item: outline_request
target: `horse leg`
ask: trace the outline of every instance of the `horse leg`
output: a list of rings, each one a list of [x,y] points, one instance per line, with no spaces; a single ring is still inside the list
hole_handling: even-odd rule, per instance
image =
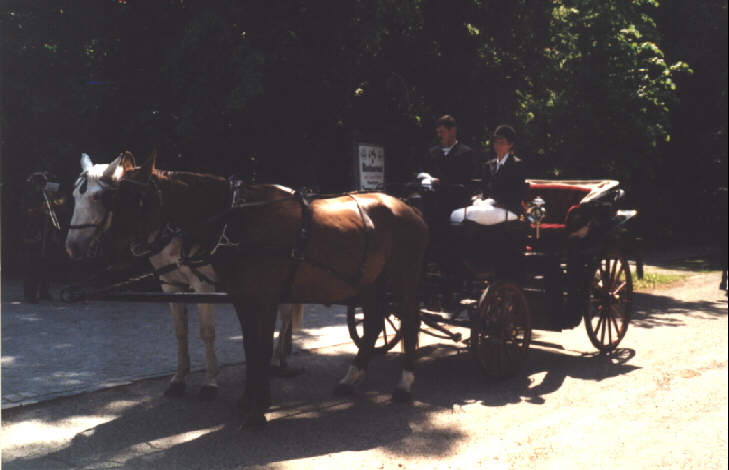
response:
[[[289,368],[286,361],[287,356],[292,352],[292,338],[293,330],[299,328],[303,315],[303,304],[282,304],[279,306],[280,324],[279,335],[274,348],[273,358],[271,362],[271,373],[283,377],[292,377],[301,373],[301,370]]]
[[[403,344],[404,348],[403,367],[400,380],[393,392],[392,399],[396,402],[409,402],[412,400],[411,387],[414,381],[415,373],[416,358],[420,325],[420,318],[417,310],[418,308],[417,298],[414,290],[403,296],[399,304],[399,308],[401,313],[401,324],[403,332]]]
[[[198,307],[200,315],[200,336],[205,345],[207,364],[207,372],[205,384],[201,388],[198,397],[201,401],[211,401],[217,396],[218,388],[217,377],[219,373],[219,368],[215,350],[215,338],[216,332],[214,314],[214,306],[211,304],[199,304]]]
[[[265,412],[270,405],[271,401],[269,370],[272,353],[276,313],[276,303],[259,303],[255,305],[245,305],[241,302],[234,303],[243,332],[246,361],[246,384],[245,397],[247,408],[247,414],[243,427],[258,427],[266,423]]]
[[[185,381],[186,377],[190,370],[190,362],[188,350],[188,323],[187,310],[185,304],[175,303],[170,303],[170,308],[173,319],[174,329],[177,342],[177,351],[178,355],[177,370],[164,394],[166,396],[178,397],[184,395],[186,386]]]
[[[354,393],[355,386],[364,380],[366,369],[374,353],[374,346],[377,339],[384,326],[385,294],[382,282],[379,281],[374,285],[362,290],[359,298],[364,314],[364,333],[362,341],[363,345],[358,351],[346,374],[340,381],[334,390],[335,395],[350,395]]]
[[[418,289],[421,277],[420,270],[412,268],[422,266],[423,259],[422,255],[425,251],[425,246],[420,246],[421,250],[417,250],[417,245],[413,245],[415,251],[408,251],[404,250],[398,253],[398,257],[392,260],[387,269],[388,277],[391,281],[392,294],[398,301],[398,308],[400,313],[404,352],[403,359],[403,367],[400,380],[393,392],[393,402],[408,402],[412,401],[411,387],[414,381],[420,322],[418,295]]]

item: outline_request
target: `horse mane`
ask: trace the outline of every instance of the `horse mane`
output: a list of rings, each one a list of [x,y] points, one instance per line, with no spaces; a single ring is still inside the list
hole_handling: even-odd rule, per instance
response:
[[[213,188],[218,188],[221,182],[225,182],[225,178],[215,175],[204,173],[199,173],[183,171],[171,171],[155,169],[153,172],[153,178],[162,185],[178,183],[181,183],[186,186],[193,184],[204,189]]]
[[[151,181],[163,193],[162,200],[163,205],[170,220],[177,225],[184,226],[191,231],[195,231],[199,222],[207,219],[215,213],[224,211],[228,195],[228,185],[226,179],[212,174],[188,172],[184,171],[170,171],[154,169],[151,176]],[[200,227],[204,233],[204,228]]]

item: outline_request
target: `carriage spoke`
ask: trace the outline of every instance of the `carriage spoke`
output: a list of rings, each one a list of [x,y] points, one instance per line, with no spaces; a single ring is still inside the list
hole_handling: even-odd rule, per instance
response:
[[[607,324],[608,334],[608,340],[607,344],[611,344],[613,341],[613,330],[612,325],[610,321],[609,320]]]
[[[615,316],[611,316],[611,321],[615,329],[616,333],[616,339],[618,338],[621,330],[622,329],[618,326],[618,322],[616,317]],[[612,344],[612,339],[611,342]]]
[[[602,312],[599,312],[599,316],[597,318],[597,323],[593,326],[593,330],[596,332],[600,331],[603,321],[603,317]]]
[[[507,341],[504,341],[503,347],[505,359],[507,364],[511,362],[513,360],[511,344]]]
[[[484,302],[480,304],[482,323],[475,329],[474,352],[484,373],[489,376],[502,377],[516,372],[523,362],[528,351],[530,331],[528,305],[520,290],[512,284],[505,283],[496,285],[490,289]]]
[[[609,288],[607,289],[612,290],[613,290],[615,286],[617,279],[616,273],[616,269],[620,261],[619,259],[615,259],[613,263],[612,263],[609,280],[610,280]]]
[[[626,322],[625,313],[615,305],[614,305],[610,307],[612,308],[611,309],[615,311],[616,315],[613,316],[614,319],[620,318],[621,322],[621,324]]]
[[[599,266],[600,271],[599,275],[601,283],[601,288],[604,288],[607,283],[607,266],[601,262]],[[606,260],[605,263],[609,263],[609,260]]]

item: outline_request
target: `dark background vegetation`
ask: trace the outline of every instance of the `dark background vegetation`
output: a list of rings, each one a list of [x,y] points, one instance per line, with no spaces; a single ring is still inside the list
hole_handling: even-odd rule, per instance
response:
[[[375,140],[387,145],[388,181],[406,181],[433,138],[434,119],[450,112],[460,121],[460,138],[488,154],[490,134],[498,123],[511,122],[520,134],[519,153],[528,162],[531,176],[553,178],[615,178],[629,191],[627,204],[641,211],[635,231],[653,244],[694,242],[708,239],[719,215],[714,192],[727,182],[727,0],[662,0],[383,0],[277,1],[103,0],[1,1],[2,237],[3,269],[19,264],[22,180],[33,170],[52,170],[68,187],[78,173],[80,153],[88,152],[96,162],[107,162],[127,148],[141,160],[157,147],[160,168],[247,175],[255,170],[257,180],[315,187],[326,193],[351,188],[350,164],[352,139]]]

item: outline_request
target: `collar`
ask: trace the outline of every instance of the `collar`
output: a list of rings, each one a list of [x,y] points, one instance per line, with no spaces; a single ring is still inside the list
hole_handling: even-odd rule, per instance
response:
[[[450,152],[458,143],[457,139],[451,146],[447,147],[441,147],[441,149],[444,155],[447,156]]]
[[[510,155],[511,154],[507,152],[501,160],[500,161],[497,156],[497,168],[498,169],[503,166],[504,166],[507,160]]]

